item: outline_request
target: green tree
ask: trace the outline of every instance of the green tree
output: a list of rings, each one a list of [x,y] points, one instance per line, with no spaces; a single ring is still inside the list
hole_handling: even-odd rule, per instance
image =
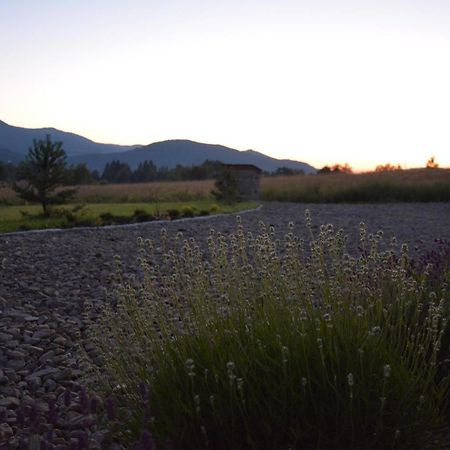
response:
[[[128,164],[123,163],[119,160],[114,160],[109,163],[107,163],[103,171],[102,180],[106,181],[110,183],[127,183],[131,182],[133,174]]]
[[[28,201],[42,204],[44,216],[50,216],[50,205],[63,203],[75,195],[76,189],[56,189],[65,183],[66,171],[66,154],[62,147],[62,142],[51,142],[50,135],[46,135],[46,140],[33,140],[33,147],[29,148],[28,155],[19,167],[18,174],[22,182],[13,184],[13,188],[21,198]]]
[[[149,161],[145,161],[140,163],[137,169],[133,173],[133,181],[138,182],[151,182],[156,180],[157,174],[157,168],[153,162],[154,161]]]
[[[236,177],[230,169],[224,167],[215,182],[215,189],[211,192],[214,197],[219,201],[232,204],[240,200],[238,189],[238,182]]]
[[[93,179],[91,173],[84,162],[83,164],[72,165],[66,169],[66,176],[64,181],[66,185],[83,185],[92,183]]]

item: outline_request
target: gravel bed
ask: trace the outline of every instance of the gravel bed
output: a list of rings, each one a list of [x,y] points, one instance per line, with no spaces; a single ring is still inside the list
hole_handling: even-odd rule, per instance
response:
[[[0,235],[0,448],[15,448],[13,434],[15,429],[17,408],[20,402],[36,400],[44,409],[49,396],[62,397],[68,386],[74,392],[80,389],[80,372],[75,349],[82,338],[85,325],[82,312],[84,301],[103,301],[106,289],[112,284],[113,255],[120,255],[126,272],[133,273],[136,263],[138,237],[158,239],[161,228],[166,228],[170,236],[182,231],[186,237],[193,237],[205,244],[210,227],[227,234],[234,230],[236,221],[235,214],[198,220],[163,223],[153,222],[132,227],[115,227]],[[349,237],[349,243],[358,239],[360,221],[364,221],[369,232],[383,230],[387,240],[395,234],[399,242],[406,242],[414,254],[414,248],[431,249],[435,238],[450,240],[450,203],[350,205],[314,205],[278,203],[266,203],[261,210],[242,214],[244,229],[256,232],[260,221],[275,226],[280,233],[286,231],[289,220],[295,223],[296,233],[305,234],[304,219],[305,209],[310,209],[315,227],[332,222],[337,228],[343,228]],[[76,407],[60,426],[61,442],[63,446],[77,427],[80,415]],[[100,448],[101,435],[91,441],[92,448]]]

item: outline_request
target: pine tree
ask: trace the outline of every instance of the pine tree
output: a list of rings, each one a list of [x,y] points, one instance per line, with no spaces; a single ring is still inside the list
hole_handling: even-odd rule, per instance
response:
[[[77,189],[65,189],[56,191],[57,188],[64,184],[66,173],[66,154],[62,147],[62,142],[51,142],[50,135],[46,135],[46,140],[33,140],[33,147],[29,148],[28,154],[24,161],[19,167],[19,178],[24,182],[20,184],[14,183],[13,188],[21,198],[28,201],[42,204],[44,216],[50,216],[50,205],[63,203],[75,195]]]

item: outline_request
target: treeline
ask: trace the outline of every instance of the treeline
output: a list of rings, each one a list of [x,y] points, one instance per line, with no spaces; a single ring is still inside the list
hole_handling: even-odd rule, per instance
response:
[[[109,183],[135,183],[159,181],[174,181],[197,180],[202,180],[216,178],[221,170],[221,162],[206,160],[203,164],[195,166],[186,166],[178,165],[170,169],[164,166],[158,167],[151,161],[147,161],[141,162],[137,168],[133,171],[128,164],[116,160],[111,162],[106,165],[99,180]]]
[[[206,161],[202,164],[197,166],[185,166],[179,165],[170,169],[167,167],[158,167],[151,161],[144,161],[133,171],[129,165],[118,160],[114,160],[107,164],[102,173],[96,170],[90,171],[85,164],[72,165],[65,168],[64,185],[79,185],[97,183],[136,183],[158,181],[173,181],[196,180],[212,179],[217,177],[220,172],[221,163],[217,161]],[[0,181],[10,183],[22,180],[24,171],[24,162],[18,165],[6,164],[0,161]]]
[[[71,186],[98,183],[138,183],[158,181],[180,181],[197,180],[216,179],[221,172],[221,162],[207,160],[201,165],[186,166],[180,165],[170,169],[164,166],[158,168],[151,160],[147,161],[141,162],[135,170],[132,170],[129,165],[118,160],[114,160],[106,165],[102,173],[96,170],[90,171],[85,164],[72,165],[65,168],[65,185]],[[23,172],[24,162],[18,165],[6,164],[0,161],[0,182],[12,183],[23,179]],[[264,173],[264,175],[292,175],[305,174],[300,170],[294,170],[286,167],[282,167],[271,173]]]

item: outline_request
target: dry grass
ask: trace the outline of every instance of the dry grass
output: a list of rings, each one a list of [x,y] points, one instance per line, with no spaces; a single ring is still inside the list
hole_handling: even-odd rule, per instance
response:
[[[288,176],[263,178],[261,188],[262,198],[267,200],[317,202],[400,201],[448,201],[450,194],[450,169],[414,169],[391,172],[373,172],[361,174],[339,174],[312,176]]]
[[[433,183],[437,181],[450,181],[450,169],[413,169],[388,172],[370,172],[366,173],[349,175],[345,174],[339,174],[312,176],[295,175],[291,176],[267,177],[263,178],[261,186],[262,190],[272,189],[281,191],[298,187],[319,185],[323,190],[330,190],[334,189],[338,186],[354,187],[364,182],[380,181],[381,182],[394,182],[400,184]]]
[[[358,174],[351,175],[341,174],[327,175],[264,177],[261,183],[261,196],[263,200],[314,202],[427,201],[450,201],[450,169],[412,169],[399,171]],[[208,199],[214,184],[213,180],[198,181],[160,182],[127,184],[87,185],[79,186],[79,190],[74,202],[95,203],[102,203],[194,201]],[[0,205],[18,205],[23,204],[10,187],[0,185]]]
[[[184,201],[205,199],[209,196],[214,184],[213,180],[206,180],[204,181],[157,182],[147,183],[123,184],[95,185],[90,185],[80,186],[78,195],[78,199],[87,202],[108,201],[122,201],[126,202],[131,201]]]
[[[109,184],[87,185],[79,186],[78,193],[73,202],[95,203],[114,202],[161,202],[202,200],[210,197],[210,193],[213,188],[214,180],[206,180],[204,181],[159,182],[126,184]],[[9,205],[23,204],[10,187],[4,186],[0,188],[0,204]]]

